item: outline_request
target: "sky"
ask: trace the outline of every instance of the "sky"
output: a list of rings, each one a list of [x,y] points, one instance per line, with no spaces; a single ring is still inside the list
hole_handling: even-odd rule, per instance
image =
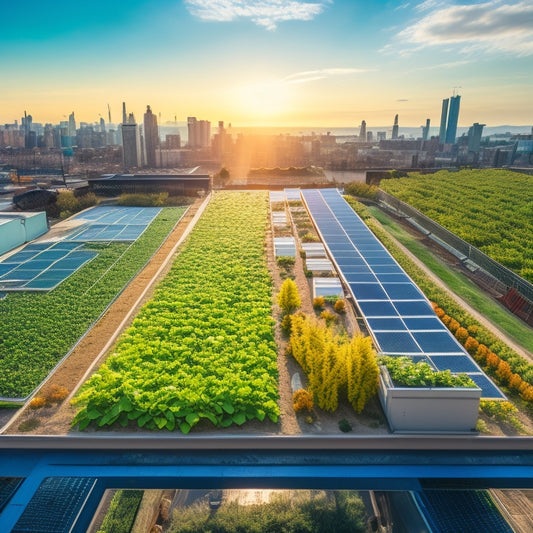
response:
[[[74,110],[77,121],[93,122],[108,117],[107,104],[111,106],[112,122],[121,122],[123,100],[140,121],[148,103],[163,123],[192,116],[216,122],[222,120],[235,126],[356,127],[365,119],[368,127],[390,125],[398,112],[401,126],[419,127],[429,117],[433,126],[439,125],[442,100],[455,92],[461,95],[460,127],[479,122],[492,126],[533,124],[533,0],[446,1],[320,0],[87,0],[83,2],[27,0],[20,2],[5,2],[2,8],[3,23],[0,38],[0,124],[11,123],[27,111],[37,123],[58,123]]]

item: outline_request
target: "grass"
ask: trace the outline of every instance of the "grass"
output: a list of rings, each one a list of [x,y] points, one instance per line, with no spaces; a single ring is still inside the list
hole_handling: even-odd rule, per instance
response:
[[[452,270],[446,265],[435,257],[424,245],[419,242],[389,217],[376,207],[368,207],[368,210],[376,220],[378,220],[387,232],[403,245],[421,261],[437,276],[442,280],[449,289],[459,296],[473,308],[504,331],[518,344],[528,351],[533,353],[533,330],[516,317],[499,305],[464,275]]]

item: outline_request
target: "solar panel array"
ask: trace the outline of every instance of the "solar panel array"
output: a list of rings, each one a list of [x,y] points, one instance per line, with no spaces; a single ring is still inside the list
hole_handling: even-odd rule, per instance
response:
[[[5,506],[9,501],[16,491],[19,486],[23,480],[22,478],[8,478],[0,477],[0,513]]]
[[[503,394],[482,371],[435,314],[429,302],[424,295],[339,193],[337,189],[302,190],[303,198],[322,238],[342,277],[352,293],[380,352],[393,356],[405,355],[416,359],[425,359],[437,370],[449,370],[454,373],[466,373],[482,390],[482,398],[504,398]]]
[[[96,479],[83,477],[59,477],[44,479],[32,498],[11,533],[68,533],[72,531],[81,510],[96,483]]]
[[[62,241],[58,242],[52,242],[28,244],[23,249],[0,262],[0,291],[41,290],[49,291],[53,289],[86,263],[96,257],[97,252],[80,249],[84,245],[74,242]]]
[[[113,241],[134,241],[139,238],[161,210],[161,208],[145,207],[96,206],[74,217],[77,220],[82,220],[86,223],[78,228],[65,239],[75,241],[89,242],[102,241],[106,242]]]

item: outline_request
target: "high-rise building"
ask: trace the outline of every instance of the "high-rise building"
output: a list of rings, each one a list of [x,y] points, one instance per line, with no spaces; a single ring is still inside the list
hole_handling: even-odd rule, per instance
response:
[[[382,131],[378,131],[377,134],[377,139],[378,141],[382,141],[386,140],[386,132]]]
[[[210,146],[210,122],[205,120],[199,120],[195,117],[188,117],[187,121],[188,123],[188,144],[189,148],[197,149],[198,148],[205,148]]]
[[[449,99],[444,99],[442,105],[441,120],[439,134],[439,142],[442,144],[454,144],[456,140],[458,119],[460,104],[460,95],[450,97]]]
[[[399,129],[398,118],[398,114],[395,115],[394,124],[392,130],[392,138],[393,140],[398,139],[399,135]]]
[[[468,151],[471,152],[478,153],[480,150],[480,145],[483,129],[485,124],[474,123],[469,129],[468,134]]]
[[[360,127],[359,142],[365,142],[367,141],[366,122],[367,121],[363,120]]]
[[[159,145],[159,137],[157,120],[157,116],[152,111],[148,104],[146,113],[144,115],[144,138],[146,154],[146,164],[148,168],[156,168],[156,149]]]
[[[448,144],[454,144],[456,139],[457,133],[458,118],[459,114],[460,102],[460,95],[450,97],[450,102],[448,118],[446,132],[446,137],[445,142]]]
[[[74,111],[69,115],[68,120],[68,135],[72,137],[76,137],[76,123],[75,118]]]
[[[448,111],[449,99],[444,99],[442,103],[441,119],[440,123],[439,136],[439,143],[444,144],[446,140],[446,131],[447,117]]]
[[[422,139],[423,141],[427,141],[429,138],[430,122],[430,118],[426,119],[426,124],[425,126],[421,126],[422,130]]]
[[[121,125],[121,131],[123,151],[123,162],[124,170],[127,171],[132,167],[142,167],[142,153],[141,136],[139,127],[136,123],[133,113],[130,113],[127,122]]]

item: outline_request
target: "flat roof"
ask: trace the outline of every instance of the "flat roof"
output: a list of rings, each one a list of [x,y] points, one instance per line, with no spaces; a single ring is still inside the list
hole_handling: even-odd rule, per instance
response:
[[[208,174],[133,174],[107,174],[97,178],[91,178],[86,181],[91,182],[114,181],[158,181],[162,180],[167,181],[187,181],[208,180],[210,179]]]

